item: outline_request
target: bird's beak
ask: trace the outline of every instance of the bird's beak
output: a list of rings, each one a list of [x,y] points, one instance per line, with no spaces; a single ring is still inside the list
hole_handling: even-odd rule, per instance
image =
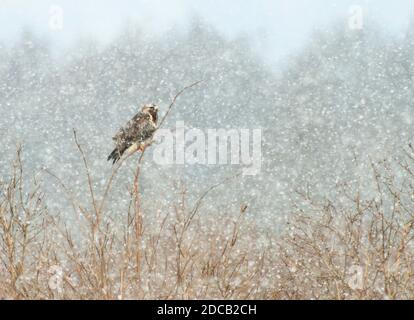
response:
[[[157,106],[154,107],[155,111],[158,111],[159,107]]]

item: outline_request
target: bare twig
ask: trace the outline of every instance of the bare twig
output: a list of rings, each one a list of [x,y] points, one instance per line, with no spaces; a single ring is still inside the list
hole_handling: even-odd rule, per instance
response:
[[[92,202],[93,207],[96,215],[96,218],[99,219],[99,215],[100,211],[98,209],[95,198],[93,186],[93,183],[89,167],[85,154],[78,140],[76,131],[77,130],[73,129],[73,132],[76,145],[82,157],[87,177],[89,190],[91,196]]]
[[[162,125],[166,119],[169,113],[179,96],[185,91],[195,86],[204,81],[205,80],[200,80],[198,81],[193,83],[185,87],[176,94],[173,98],[166,112],[161,120],[158,125],[157,129],[159,129]]]

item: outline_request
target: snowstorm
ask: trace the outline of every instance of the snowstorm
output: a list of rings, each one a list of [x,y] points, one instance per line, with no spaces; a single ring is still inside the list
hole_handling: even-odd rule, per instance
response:
[[[0,299],[414,299],[414,146],[414,108],[414,4],[407,1],[314,1],[297,0],[223,1],[35,1],[0,1]]]

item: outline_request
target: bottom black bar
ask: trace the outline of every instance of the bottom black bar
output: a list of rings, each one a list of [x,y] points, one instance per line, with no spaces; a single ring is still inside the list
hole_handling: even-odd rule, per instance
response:
[[[388,313],[395,317],[396,313],[405,311],[404,307],[411,310],[414,304],[408,301],[296,301],[180,301],[154,301],[150,300],[138,301],[4,301],[0,302],[0,309],[2,313],[8,311],[15,317],[19,316],[21,312],[34,316],[38,315],[44,317],[50,316],[54,318],[62,316],[78,318],[86,316],[97,317],[108,317],[135,319],[279,319],[301,317],[306,316],[306,318],[312,316],[330,319],[337,316],[353,317],[361,315],[361,309],[366,309],[370,316],[383,316]]]

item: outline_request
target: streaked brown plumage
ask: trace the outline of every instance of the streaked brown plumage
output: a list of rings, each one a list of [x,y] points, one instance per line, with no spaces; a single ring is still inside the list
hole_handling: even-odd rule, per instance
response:
[[[122,128],[118,132],[113,138],[115,142],[115,148],[108,157],[108,161],[112,160],[114,165],[121,157],[124,153],[131,154],[136,151],[140,150],[141,152],[151,141],[155,130],[156,132],[158,116],[157,117],[158,107],[154,104],[145,104],[137,114]]]

